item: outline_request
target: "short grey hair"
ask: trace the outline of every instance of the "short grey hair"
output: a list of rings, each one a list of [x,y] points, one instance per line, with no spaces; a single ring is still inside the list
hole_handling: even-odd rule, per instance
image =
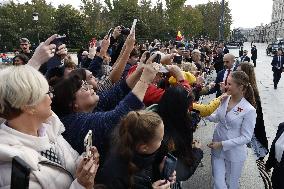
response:
[[[22,65],[20,66],[11,66],[0,70],[0,76],[1,80],[0,85],[0,114],[4,113],[10,108],[16,109],[20,109],[24,106],[32,106],[38,104],[45,96],[49,89],[49,86],[44,76],[38,71],[32,67],[28,65]]]

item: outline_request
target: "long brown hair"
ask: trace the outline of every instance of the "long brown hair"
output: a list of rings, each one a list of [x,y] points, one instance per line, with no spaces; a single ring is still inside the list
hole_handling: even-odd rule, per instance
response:
[[[248,76],[249,77],[249,81],[253,89],[254,93],[255,99],[259,99],[260,97],[256,81],[256,78],[253,65],[249,63],[243,62],[244,63],[240,63],[239,65],[241,69],[241,71],[245,72]]]
[[[132,186],[133,182],[132,176],[139,170],[137,166],[133,163],[133,156],[137,149],[137,145],[143,143],[147,144],[151,143],[156,136],[157,133],[156,130],[162,122],[162,120],[159,115],[153,112],[141,111],[131,111],[122,119],[119,125],[118,130],[118,135],[116,135],[116,140],[118,147],[118,151],[119,155],[125,159],[128,163],[128,169],[129,185]]]
[[[249,81],[249,77],[245,72],[241,71],[234,71],[233,73],[232,71],[231,77],[233,78],[234,82],[238,84],[238,85],[242,85],[244,88],[244,97],[252,106],[256,107],[256,104],[254,94],[253,88]]]

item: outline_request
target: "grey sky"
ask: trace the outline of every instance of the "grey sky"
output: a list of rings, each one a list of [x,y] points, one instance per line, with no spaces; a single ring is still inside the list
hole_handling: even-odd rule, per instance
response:
[[[232,28],[240,27],[251,28],[260,25],[261,23],[266,24],[268,24],[271,20],[272,11],[272,7],[273,1],[271,0],[229,0],[229,5],[232,11],[233,23]],[[47,2],[51,2],[55,7],[59,4],[71,4],[75,7],[79,7],[81,1],[79,0],[46,0]],[[208,0],[187,0],[186,4],[189,4],[195,6],[195,5],[208,2]],[[21,2],[25,2],[27,0],[18,0]],[[210,0],[213,1],[217,1],[215,0]],[[2,0],[0,0],[1,3]],[[154,1],[156,0],[151,0]]]

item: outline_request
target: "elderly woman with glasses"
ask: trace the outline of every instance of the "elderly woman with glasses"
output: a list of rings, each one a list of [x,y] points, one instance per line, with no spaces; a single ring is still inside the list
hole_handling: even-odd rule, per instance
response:
[[[0,116],[7,120],[0,125],[0,135],[1,139],[0,146],[0,188],[10,188],[11,182],[11,175],[12,159],[16,156],[24,160],[31,169],[29,183],[29,188],[94,188],[94,179],[98,167],[99,155],[95,147],[91,148],[91,155],[83,160],[61,135],[64,131],[64,127],[60,120],[51,110],[51,101],[52,93],[46,80],[42,74],[29,65],[22,65],[15,67],[8,67],[0,70],[0,75],[1,79],[0,86]]]

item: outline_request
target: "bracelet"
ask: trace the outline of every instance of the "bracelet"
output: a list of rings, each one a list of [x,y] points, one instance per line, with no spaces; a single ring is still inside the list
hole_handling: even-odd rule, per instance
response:
[[[145,84],[149,85],[150,83],[147,82],[141,79],[139,79],[139,81]]]

